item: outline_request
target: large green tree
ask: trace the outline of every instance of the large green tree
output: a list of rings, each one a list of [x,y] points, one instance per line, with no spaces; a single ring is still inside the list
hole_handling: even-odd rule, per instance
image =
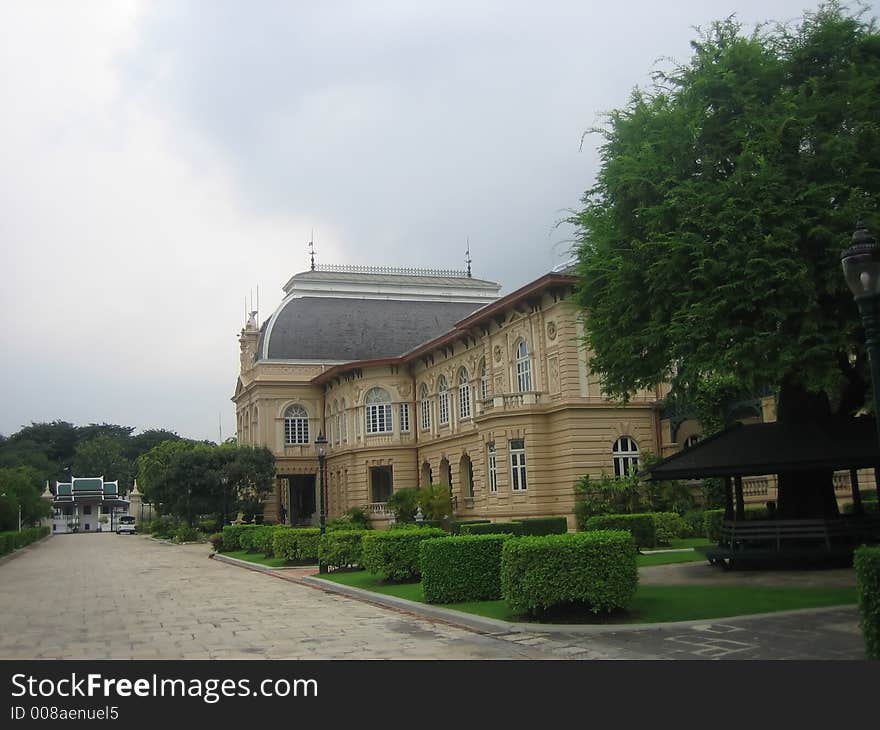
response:
[[[120,491],[127,491],[131,483],[132,465],[125,453],[125,442],[119,437],[106,433],[100,433],[94,437],[80,443],[76,448],[73,465],[73,475],[81,477],[103,476],[105,481],[119,481]]]
[[[143,492],[145,500],[151,502],[162,501],[157,491],[163,484],[168,470],[174,458],[181,453],[191,451],[199,447],[209,448],[205,445],[188,439],[164,440],[136,458],[136,472],[139,483],[139,489]]]
[[[273,488],[275,474],[274,457],[268,449],[226,444],[219,446],[183,441],[166,441],[138,459],[139,478],[144,480],[145,496],[156,505],[161,514],[175,515],[191,524],[201,515],[215,515],[224,523],[241,511],[250,517],[260,510],[262,501]]]
[[[41,499],[41,476],[35,469],[21,466],[14,468],[0,468],[0,531],[17,530],[20,513],[23,526],[38,524],[39,520],[51,514],[51,507],[46,501]]]
[[[717,22],[694,43],[691,61],[657,77],[654,88],[634,92],[628,106],[609,114],[596,184],[584,196],[584,207],[571,218],[578,230],[579,300],[587,314],[591,366],[609,394],[625,399],[638,389],[671,381],[676,397],[705,393],[706,383],[722,382],[727,392],[777,392],[779,420],[827,419],[834,413],[853,414],[865,405],[869,382],[863,336],[855,306],[841,274],[839,256],[859,219],[877,231],[880,187],[880,37],[874,24],[831,3],[791,27],[764,26],[747,35],[734,19]],[[779,499],[791,515],[835,511],[830,473],[800,479],[797,501],[791,497],[792,478],[782,475]]]

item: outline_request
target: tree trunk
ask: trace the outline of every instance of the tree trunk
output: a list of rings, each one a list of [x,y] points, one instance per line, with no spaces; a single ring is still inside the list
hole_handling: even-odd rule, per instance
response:
[[[834,488],[832,469],[779,473],[778,478],[777,519],[797,519],[835,517],[839,514]],[[789,375],[782,384],[776,416],[780,422],[793,424],[810,422],[821,423],[831,419],[831,410],[827,395],[808,392]]]

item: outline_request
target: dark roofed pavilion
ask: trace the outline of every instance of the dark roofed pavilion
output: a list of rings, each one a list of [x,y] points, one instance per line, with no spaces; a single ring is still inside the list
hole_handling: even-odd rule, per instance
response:
[[[783,552],[790,556],[807,547],[807,552],[848,552],[861,541],[873,542],[880,539],[880,517],[866,514],[862,502],[858,476],[858,469],[875,468],[875,485],[880,493],[880,452],[873,418],[862,417],[853,419],[833,419],[823,423],[799,423],[777,422],[733,426],[685,450],[664,459],[646,468],[644,473],[652,481],[716,478],[725,479],[725,517],[722,527],[722,549],[706,551],[709,558],[752,557]],[[832,512],[827,505],[818,513],[800,513],[795,505],[780,503],[768,520],[746,522],[742,479],[747,476],[811,474],[817,472],[831,472],[849,470],[853,500],[853,515],[839,517],[835,501]]]

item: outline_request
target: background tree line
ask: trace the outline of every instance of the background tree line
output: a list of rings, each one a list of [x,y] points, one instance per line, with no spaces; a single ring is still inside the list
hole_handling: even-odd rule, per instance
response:
[[[17,529],[19,507],[25,524],[35,523],[50,510],[40,497],[47,479],[54,489],[55,482],[67,482],[73,476],[103,476],[106,481],[119,481],[120,494],[127,495],[137,478],[147,501],[155,502],[160,512],[191,520],[197,514],[235,515],[239,511],[256,512],[261,498],[270,490],[274,476],[274,460],[269,450],[239,447],[233,442],[218,446],[212,442],[185,439],[168,429],[149,429],[137,434],[134,427],[108,423],[77,426],[65,421],[33,423],[8,436],[0,435],[0,530]]]

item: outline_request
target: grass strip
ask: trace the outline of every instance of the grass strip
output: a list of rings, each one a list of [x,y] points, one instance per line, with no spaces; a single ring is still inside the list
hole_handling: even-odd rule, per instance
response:
[[[855,588],[805,588],[754,586],[680,585],[658,586],[639,586],[631,609],[625,614],[610,616],[595,616],[581,607],[555,611],[542,616],[540,621],[515,615],[506,602],[502,600],[447,604],[442,607],[505,621],[529,621],[550,623],[599,624],[653,623],[720,618],[733,616],[840,605],[856,604]],[[424,603],[424,595],[420,583],[385,583],[372,574],[362,571],[345,572],[339,571],[319,577],[338,583],[378,593]]]
[[[276,568],[287,567],[293,564],[283,559],[273,557],[269,558],[260,553],[250,553],[246,551],[232,551],[219,553],[224,556],[264,566]]]

